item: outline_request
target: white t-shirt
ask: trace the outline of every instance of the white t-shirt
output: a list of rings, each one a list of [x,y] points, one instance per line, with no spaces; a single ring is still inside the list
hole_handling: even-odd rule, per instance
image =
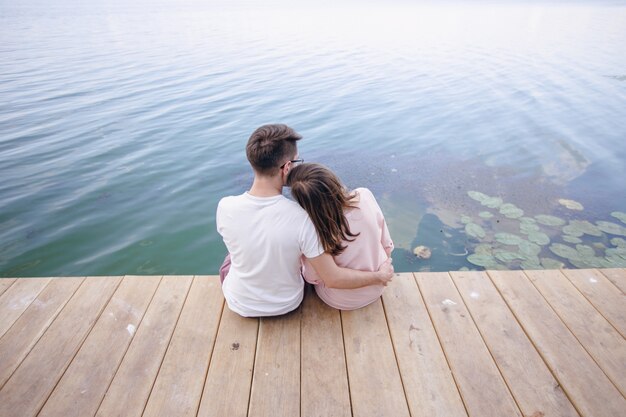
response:
[[[217,228],[231,256],[231,266],[222,288],[228,307],[233,311],[243,316],[268,316],[284,314],[297,308],[303,298],[304,282],[301,275],[301,257],[314,258],[324,253],[315,229],[307,214],[298,204],[281,195],[270,197],[255,197],[246,192],[242,195],[225,197],[219,202],[216,217]]]

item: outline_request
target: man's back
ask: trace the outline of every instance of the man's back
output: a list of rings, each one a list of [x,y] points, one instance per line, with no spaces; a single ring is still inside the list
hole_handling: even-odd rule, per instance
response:
[[[303,282],[300,272],[300,258],[303,254],[308,258],[315,258],[324,252],[319,242],[314,227],[306,213],[300,206],[281,195],[269,197],[257,197],[247,193],[237,196],[225,197],[219,203],[216,216],[217,230],[221,234],[230,254],[232,263],[223,285],[223,292],[230,309],[243,316],[266,316],[283,314],[293,310],[301,303],[303,295]]]

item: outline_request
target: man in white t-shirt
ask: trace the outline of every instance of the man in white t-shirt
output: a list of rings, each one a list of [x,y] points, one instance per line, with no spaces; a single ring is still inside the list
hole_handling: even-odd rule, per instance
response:
[[[306,257],[328,288],[356,288],[376,284],[386,285],[394,276],[390,258],[375,272],[352,270],[338,267],[330,254],[324,253],[313,224],[304,210],[296,203],[284,197],[281,193],[288,174],[293,165],[303,161],[298,157],[297,142],[302,137],[286,125],[274,124],[259,127],[251,136],[246,147],[246,154],[254,172],[254,181],[250,190],[241,195],[225,197],[219,202],[216,217],[217,229],[230,253],[220,271],[223,292],[229,309],[243,316],[252,317],[281,315],[296,309],[302,301],[304,293],[304,281],[301,275],[301,256]]]

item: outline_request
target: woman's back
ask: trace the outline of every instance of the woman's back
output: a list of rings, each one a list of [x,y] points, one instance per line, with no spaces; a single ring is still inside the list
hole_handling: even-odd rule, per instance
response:
[[[345,248],[342,253],[334,257],[338,266],[361,270],[377,271],[393,248],[393,244],[381,210],[371,191],[365,188],[358,188],[356,190],[357,197],[351,201],[352,208],[348,208],[344,211],[351,233],[357,236],[351,241],[343,241]],[[304,260],[305,270],[304,275],[307,282],[314,283],[317,294],[327,304],[337,309],[350,310],[360,308],[369,304],[377,299],[382,294],[384,287],[380,285],[369,286],[355,289],[336,289],[326,287],[306,260]]]

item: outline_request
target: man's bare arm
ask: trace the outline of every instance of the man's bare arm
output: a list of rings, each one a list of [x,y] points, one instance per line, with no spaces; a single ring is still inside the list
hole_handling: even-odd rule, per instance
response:
[[[350,289],[359,288],[371,285],[386,285],[393,278],[394,270],[390,258],[383,263],[378,271],[362,271],[339,267],[335,263],[333,258],[329,253],[324,253],[316,258],[307,258],[326,287],[340,289]]]

